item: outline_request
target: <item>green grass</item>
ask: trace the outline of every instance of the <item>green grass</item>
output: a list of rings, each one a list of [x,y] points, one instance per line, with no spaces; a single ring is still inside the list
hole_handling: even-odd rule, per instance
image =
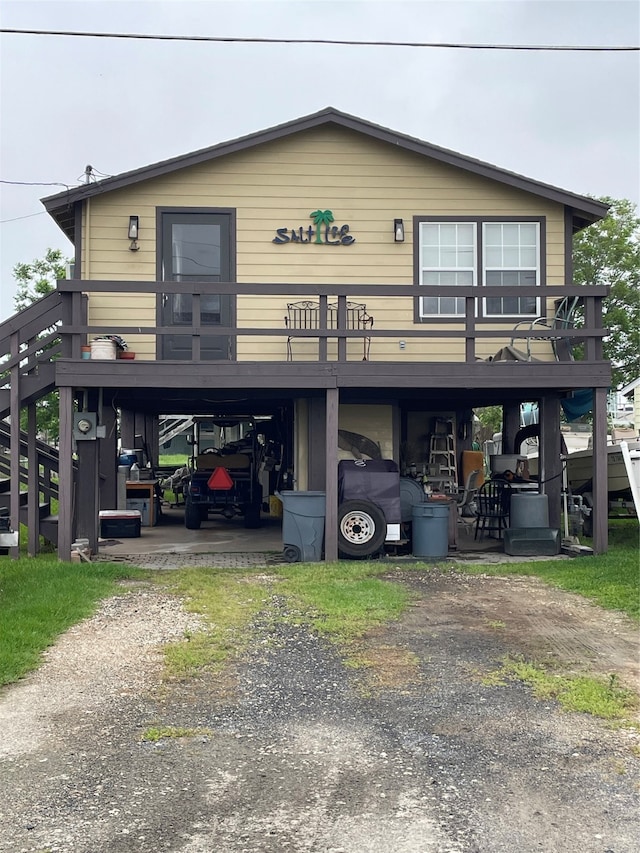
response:
[[[260,610],[267,609],[272,594],[284,595],[290,603],[289,623],[306,623],[315,631],[333,642],[346,647],[370,629],[399,617],[411,595],[403,586],[376,578],[388,568],[378,564],[341,562],[332,564],[314,563],[275,567],[273,578],[265,580],[263,572],[245,570],[240,573],[209,569],[185,570],[157,575],[157,581],[182,597],[188,609],[201,615],[206,623],[205,629],[191,633],[182,640],[168,645],[165,649],[165,678],[185,679],[206,672],[220,672],[231,657],[240,654],[250,640],[250,623]]]
[[[163,467],[167,467],[172,466],[175,470],[186,465],[187,465],[190,459],[190,455],[185,453],[186,454],[161,454],[159,457],[158,464]]]
[[[211,735],[212,733],[210,729],[187,728],[171,726],[156,726],[147,728],[143,733],[141,737],[141,741],[152,742],[157,742],[161,740],[173,738],[177,739],[187,737],[193,737],[199,735]]]
[[[556,674],[544,668],[523,660],[507,659],[499,671],[490,675],[487,680],[487,684],[503,684],[508,680],[517,680],[529,685],[536,697],[544,700],[551,699],[557,700],[564,710],[590,714],[604,719],[631,722],[630,718],[638,706],[638,697],[632,691],[622,687],[615,674],[605,679],[581,675],[575,676]]]
[[[604,555],[563,560],[551,560],[487,565],[461,565],[459,569],[469,574],[516,575],[536,576],[557,587],[583,595],[606,609],[622,611],[636,620],[640,620],[640,566],[638,542],[638,520],[632,519],[610,520],[609,552]]]
[[[184,679],[195,676],[202,672],[219,673],[231,655],[241,652],[250,638],[247,627],[257,612],[264,607],[268,593],[258,577],[246,572],[241,573],[217,572],[212,569],[184,569],[180,571],[157,575],[156,581],[184,599],[186,609],[201,615],[205,624],[203,630],[190,633],[181,640],[167,645],[165,649],[165,679]]]
[[[277,567],[276,572],[283,582],[280,589],[301,606],[306,614],[306,619],[318,633],[338,643],[348,643],[359,638],[370,629],[398,618],[406,607],[411,597],[409,591],[399,584],[379,579],[376,575],[388,570],[387,566],[364,562],[339,562],[330,564],[314,563]]]
[[[62,632],[94,612],[100,599],[118,592],[118,580],[127,577],[140,576],[140,572],[121,565],[103,563],[97,564],[59,562],[56,555],[42,555],[36,558],[26,558],[15,560],[5,557],[0,560],[0,686],[15,681],[40,664],[42,651],[53,643]]]

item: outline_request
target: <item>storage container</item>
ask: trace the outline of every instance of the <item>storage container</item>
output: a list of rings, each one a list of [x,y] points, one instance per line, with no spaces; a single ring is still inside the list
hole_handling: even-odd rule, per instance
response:
[[[103,510],[99,512],[100,530],[100,534],[101,538],[136,538],[141,536],[141,513],[137,510]]]
[[[116,360],[116,354],[117,350],[115,342],[113,340],[97,338],[91,341],[91,359],[106,360]]]

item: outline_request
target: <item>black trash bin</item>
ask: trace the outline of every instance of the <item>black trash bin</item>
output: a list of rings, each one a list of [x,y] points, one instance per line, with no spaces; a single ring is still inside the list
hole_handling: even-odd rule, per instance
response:
[[[322,491],[284,491],[275,493],[281,499],[283,506],[283,521],[282,530],[284,559],[290,562],[319,562],[322,558],[326,508],[326,493]]]

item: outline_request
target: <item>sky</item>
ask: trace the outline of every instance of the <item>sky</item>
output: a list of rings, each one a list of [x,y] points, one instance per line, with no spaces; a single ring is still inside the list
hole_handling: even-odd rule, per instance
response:
[[[105,175],[113,175],[279,124],[331,106],[364,119],[579,194],[640,200],[640,53],[551,52],[462,50],[406,47],[141,41],[0,33],[0,180],[78,185],[87,163]],[[0,28],[12,28],[209,36],[542,45],[640,45],[640,0],[333,0],[4,0],[0,6]],[[64,187],[2,184],[0,188],[0,321],[14,313],[14,265],[42,257],[50,246],[72,256],[72,246],[43,208],[40,199]]]

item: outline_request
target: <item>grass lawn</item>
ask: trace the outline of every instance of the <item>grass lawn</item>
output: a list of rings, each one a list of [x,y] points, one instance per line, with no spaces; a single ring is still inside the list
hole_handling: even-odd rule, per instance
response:
[[[94,612],[100,599],[115,594],[118,589],[117,581],[122,578],[140,575],[139,571],[126,566],[106,564],[70,563],[59,562],[56,555],[42,555],[36,558],[11,559],[7,557],[0,560],[0,685],[12,682],[39,665],[42,651],[53,643],[62,632]]]
[[[489,565],[462,565],[460,570],[470,574],[506,575],[511,574],[532,575],[560,588],[580,594],[591,599],[604,608],[621,611],[640,621],[640,571],[639,526],[636,518],[609,520],[609,551],[605,555],[564,560],[552,560]]]
[[[216,670],[247,641],[246,628],[271,593],[286,597],[293,606],[294,617],[311,625],[313,630],[346,649],[354,644],[371,628],[398,619],[411,599],[406,587],[381,577],[388,572],[388,565],[363,561],[284,565],[269,571],[277,579],[264,583],[264,569],[234,572],[203,569],[164,573],[148,573],[122,565],[102,563],[60,563],[55,554],[16,560],[0,560],[0,685],[12,682],[39,665],[42,651],[72,625],[94,612],[101,599],[118,593],[118,580],[129,577],[145,578],[168,586],[185,599],[187,606],[202,614],[209,628],[199,636],[191,636],[167,649],[168,674],[183,678],[201,669]],[[622,611],[636,619],[640,619],[638,521],[624,518],[610,524],[610,551],[605,556],[478,566],[462,565],[455,570],[471,573],[535,575],[558,587],[584,595],[604,607]]]

